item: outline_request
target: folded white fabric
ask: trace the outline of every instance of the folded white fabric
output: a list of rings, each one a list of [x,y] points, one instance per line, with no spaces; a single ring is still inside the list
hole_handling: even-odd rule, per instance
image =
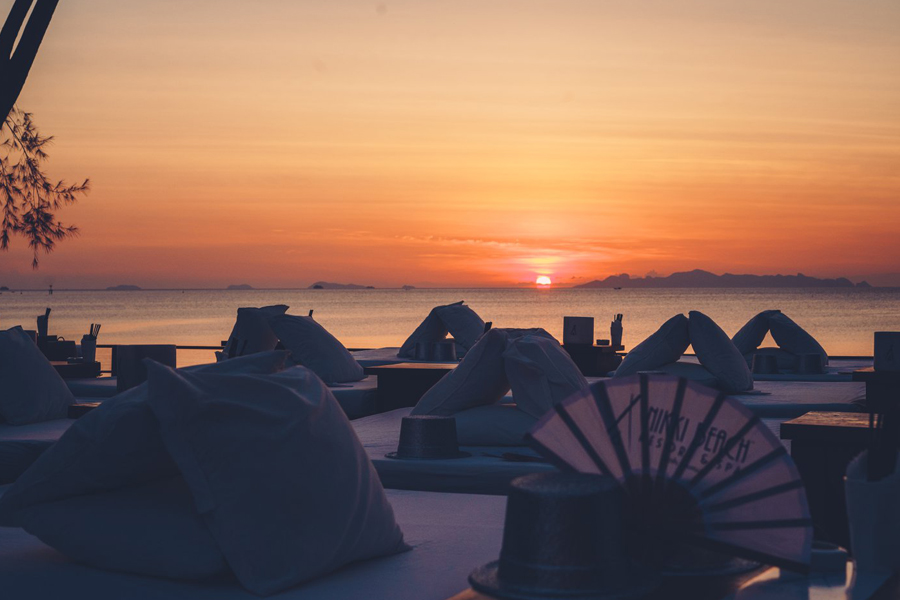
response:
[[[411,412],[412,415],[440,415],[449,416],[469,408],[496,403],[509,391],[510,385],[505,372],[503,354],[507,341],[507,333],[498,329],[486,332],[466,355],[459,365],[442,378],[423,395]]]
[[[559,342],[552,335],[542,328],[500,328],[505,332],[506,332],[509,339],[516,339],[527,335],[543,337]]]
[[[769,322],[771,315],[779,313],[779,310],[766,310],[759,313],[752,318],[732,337],[732,341],[735,345],[741,354],[745,355],[754,351],[761,345],[770,329]]]
[[[622,362],[615,372],[614,377],[621,377],[635,374],[641,371],[649,371],[656,370],[665,365],[678,361],[690,344],[689,323],[688,318],[682,314],[678,314],[669,319],[654,333],[627,353]]]
[[[290,353],[290,360],[295,364],[302,365],[310,369],[324,381],[330,384],[360,381],[365,378],[364,369],[353,357],[343,344],[310,316],[280,315],[270,321],[273,330],[284,346]]]
[[[443,322],[449,333],[453,338],[457,347],[457,351],[460,356],[465,355],[484,333],[485,323],[471,308],[461,303],[436,308],[437,315]]]
[[[452,304],[435,307],[403,344],[398,352],[398,356],[402,358],[414,358],[416,343],[422,343],[439,342],[445,339],[448,333],[452,335],[457,346],[457,352],[461,356],[467,352],[483,334],[485,324],[481,318],[470,308],[460,301]]]
[[[458,443],[462,446],[521,446],[525,445],[524,435],[538,422],[536,418],[517,408],[515,404],[493,404],[468,409],[455,414]]]
[[[23,513],[23,528],[71,559],[82,563],[117,571],[177,579],[197,580],[228,572],[228,566],[212,535],[195,509],[189,488],[181,477],[177,476],[98,494],[78,496],[33,506]]]
[[[817,354],[821,356],[823,365],[827,364],[828,356],[823,347],[806,331],[786,315],[780,312],[769,317],[769,325],[774,340],[780,348],[796,355]]]
[[[165,444],[190,489],[197,509],[241,584],[252,592],[266,596],[335,570],[353,561],[395,553],[407,549],[379,479],[344,412],[325,385],[309,370],[301,388],[279,384],[279,376],[226,375],[180,373],[158,364],[148,365],[150,407],[158,419]]]
[[[569,355],[556,340],[537,335],[526,335],[508,341],[507,347],[503,354],[505,370],[518,409],[536,418],[540,418],[556,404],[573,394],[588,388],[588,383]]]
[[[67,385],[30,337],[25,334],[21,327],[14,327],[4,332],[0,332],[0,420],[12,425],[21,425],[57,419],[66,417],[68,408],[75,400]]]
[[[269,323],[272,318],[284,314],[289,307],[285,305],[273,305],[259,308],[252,307],[238,308],[235,324],[223,351],[217,354],[217,359],[221,360],[254,353],[275,350],[278,340]]]
[[[700,363],[704,367],[716,378],[718,388],[727,392],[739,392],[753,389],[753,377],[742,354],[719,326],[711,319],[703,313],[692,310],[689,314],[689,332],[691,344]]]
[[[106,400],[97,408],[75,421],[59,440],[44,452],[39,457],[0,498],[0,526],[22,526],[22,510],[36,505],[88,494],[96,494],[122,487],[135,485],[177,474],[177,469],[163,446],[158,423],[147,404],[148,384],[144,383]],[[185,372],[242,373],[267,374],[282,370],[286,353],[281,350],[250,355],[222,362],[185,368]]]

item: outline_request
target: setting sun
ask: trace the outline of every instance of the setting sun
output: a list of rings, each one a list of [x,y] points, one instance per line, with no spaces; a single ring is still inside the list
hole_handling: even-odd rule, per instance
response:
[[[552,284],[552,283],[551,279],[547,276],[539,276],[536,280],[536,284],[539,285],[544,286],[548,286]]]

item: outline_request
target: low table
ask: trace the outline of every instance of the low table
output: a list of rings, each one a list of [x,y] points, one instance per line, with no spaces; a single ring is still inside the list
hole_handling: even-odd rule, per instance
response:
[[[99,361],[85,362],[51,361],[51,364],[63,379],[88,378],[92,378],[99,377],[101,373],[101,365]]]
[[[389,365],[384,365],[365,368],[366,374],[376,375],[378,379],[375,407],[377,413],[390,411],[399,408],[414,406],[425,393],[444,376],[456,367],[459,363],[398,363]]]
[[[570,356],[583,375],[590,377],[601,377],[616,369],[624,359],[617,353],[624,350],[624,346],[577,344],[564,344],[563,347]]]
[[[780,438],[791,441],[791,454],[804,483],[814,526],[816,539],[832,542],[850,549],[850,542],[843,480],[849,462],[866,448],[869,436],[869,413],[827,412],[808,412],[802,416],[780,424]]]

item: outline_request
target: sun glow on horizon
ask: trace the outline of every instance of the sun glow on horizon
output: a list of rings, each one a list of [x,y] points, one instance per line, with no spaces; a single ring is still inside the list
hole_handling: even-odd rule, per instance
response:
[[[536,280],[536,284],[540,286],[548,286],[552,284],[552,280],[547,276],[538,276]]]

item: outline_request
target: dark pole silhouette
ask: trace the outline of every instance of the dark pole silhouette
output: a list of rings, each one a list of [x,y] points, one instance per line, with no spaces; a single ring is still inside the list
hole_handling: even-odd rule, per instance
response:
[[[59,0],[15,0],[8,16],[0,32],[0,123],[5,122],[23,87]],[[26,18],[33,4],[34,7],[26,24]],[[17,46],[15,43],[20,31],[22,35]]]

